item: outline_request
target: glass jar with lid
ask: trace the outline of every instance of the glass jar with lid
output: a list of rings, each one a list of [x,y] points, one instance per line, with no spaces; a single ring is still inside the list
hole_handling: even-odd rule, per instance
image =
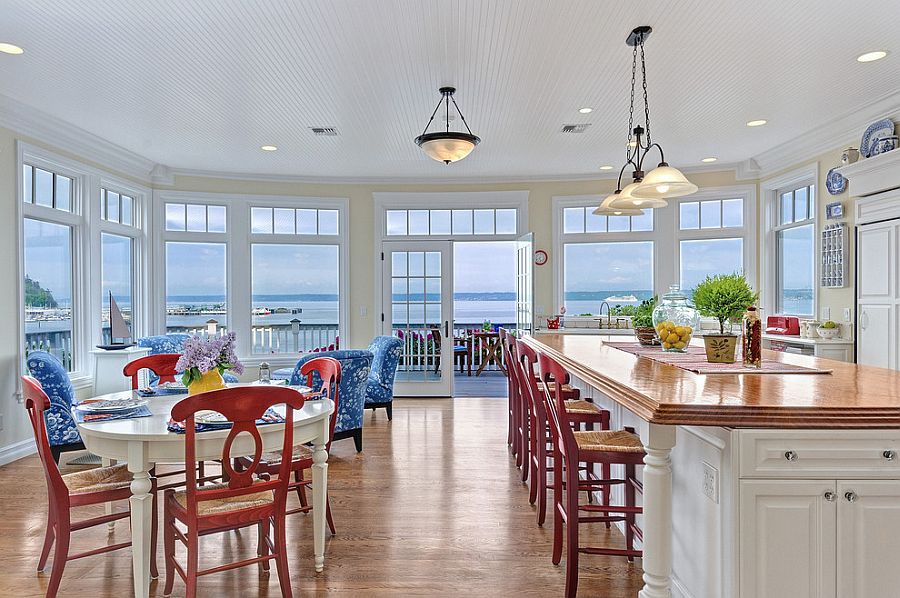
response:
[[[653,313],[653,322],[662,345],[663,351],[672,352],[686,352],[694,333],[698,330],[700,318],[699,313],[690,303],[687,296],[680,289],[678,285],[671,285],[668,292],[662,296]]]

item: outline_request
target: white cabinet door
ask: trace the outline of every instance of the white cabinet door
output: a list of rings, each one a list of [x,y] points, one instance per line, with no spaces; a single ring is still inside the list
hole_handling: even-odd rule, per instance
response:
[[[887,368],[895,368],[896,356],[896,329],[893,321],[894,307],[888,304],[868,304],[860,302],[858,306],[858,337],[857,360],[858,364]]]
[[[837,560],[837,582],[839,598],[886,598],[900,595],[900,568],[894,560],[900,549],[900,481],[888,480],[884,481],[838,481],[837,534],[838,555]]]
[[[858,230],[858,253],[856,261],[858,274],[857,293],[858,334],[857,345],[857,363],[888,368],[900,369],[900,354],[897,347],[900,342],[900,322],[896,321],[900,309],[900,260],[897,256],[900,231],[900,222],[893,220],[874,224],[860,226]]]
[[[741,480],[740,485],[740,598],[835,598],[836,530],[836,483],[832,480]]]

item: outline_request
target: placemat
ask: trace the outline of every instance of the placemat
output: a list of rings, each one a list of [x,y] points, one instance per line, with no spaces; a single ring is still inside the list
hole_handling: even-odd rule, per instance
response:
[[[284,417],[272,408],[268,408],[261,418],[256,421],[256,425],[261,425],[277,423],[284,423]],[[195,423],[195,432],[201,432],[228,429],[232,427],[233,423],[228,421],[219,423]],[[184,421],[177,422],[170,417],[166,428],[171,432],[180,434],[184,434],[186,430]]]
[[[143,405],[135,409],[123,412],[101,413],[95,413],[85,412],[75,408],[75,417],[78,423],[87,423],[145,417],[153,416],[147,405]]]
[[[658,347],[643,346],[638,343],[606,343],[619,350],[699,374],[830,374],[832,370],[813,368],[780,362],[763,360],[761,368],[745,368],[739,360],[734,363],[708,363],[704,347],[689,346],[686,353],[664,352]]]

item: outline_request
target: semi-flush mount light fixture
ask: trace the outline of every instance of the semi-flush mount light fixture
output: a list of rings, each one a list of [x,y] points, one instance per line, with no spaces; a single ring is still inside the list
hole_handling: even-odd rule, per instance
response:
[[[698,187],[692,183],[677,169],[669,165],[666,161],[662,147],[652,141],[650,129],[650,119],[644,43],[652,31],[650,26],[642,26],[632,30],[625,43],[632,48],[632,72],[627,145],[626,146],[626,163],[621,167],[616,191],[607,198],[598,210],[604,208],[615,210],[635,210],[639,212],[646,208],[658,208],[667,206],[666,197],[678,197],[688,195],[697,191]],[[638,53],[640,53],[640,66],[644,108],[644,126],[634,125],[634,110],[638,63]],[[659,151],[660,161],[657,167],[645,174],[644,169],[644,162],[652,149]],[[630,166],[632,170],[632,183],[622,187],[622,177]]]
[[[602,201],[600,206],[593,210],[593,215],[604,216],[639,216],[644,214],[643,209],[631,208],[613,208],[609,205],[618,197],[616,196],[622,192],[617,190],[615,193],[609,195]]]
[[[430,118],[422,134],[415,139],[416,144],[432,159],[448,164],[461,160],[470,154],[477,144],[481,141],[479,137],[473,134],[453,97],[456,90],[454,87],[443,87],[438,90],[442,97]],[[445,108],[445,131],[441,132],[428,133],[428,130],[442,104]],[[450,124],[451,118],[449,108],[451,101],[467,132],[450,132]]]
[[[10,43],[4,42],[0,42],[0,52],[12,55],[20,55],[24,53],[24,50],[20,47],[16,45]]]

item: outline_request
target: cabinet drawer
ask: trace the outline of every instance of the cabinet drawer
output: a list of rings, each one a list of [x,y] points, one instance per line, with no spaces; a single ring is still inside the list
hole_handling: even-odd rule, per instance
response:
[[[741,478],[818,478],[823,479],[900,478],[900,430],[861,430],[855,431],[833,430],[739,430],[739,469]]]

